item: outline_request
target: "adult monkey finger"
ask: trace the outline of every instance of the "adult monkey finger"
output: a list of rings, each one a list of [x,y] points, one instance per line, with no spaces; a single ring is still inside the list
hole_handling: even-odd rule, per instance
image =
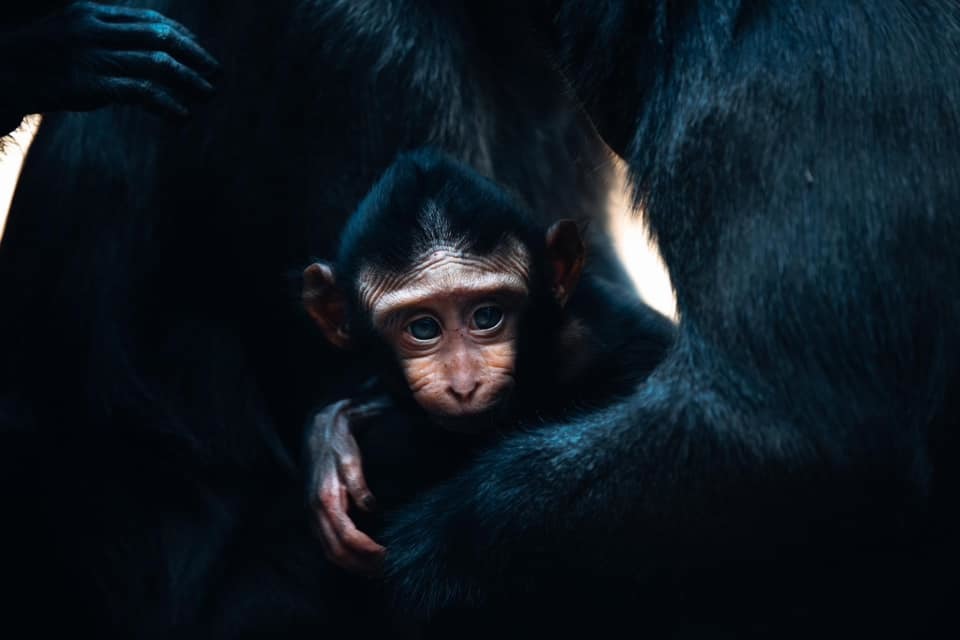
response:
[[[122,104],[139,104],[151,111],[162,115],[182,118],[189,115],[189,110],[182,102],[169,91],[146,80],[126,78],[106,78],[99,81],[98,86],[113,100]]]
[[[116,23],[129,23],[134,22],[164,24],[178,31],[188,38],[196,40],[196,36],[189,28],[157,11],[150,9],[118,6],[100,5],[93,3],[95,7],[95,16],[103,22]]]
[[[119,52],[113,54],[116,66],[122,69],[129,75],[148,79],[160,83],[178,92],[196,96],[210,95],[215,88],[199,74],[187,66],[182,64],[168,54],[161,52],[150,54],[139,52]]]
[[[181,62],[209,74],[219,69],[219,62],[192,38],[185,35],[179,30],[165,23],[122,23],[102,22],[100,37],[105,43],[115,47],[131,50],[164,52],[174,57]]]

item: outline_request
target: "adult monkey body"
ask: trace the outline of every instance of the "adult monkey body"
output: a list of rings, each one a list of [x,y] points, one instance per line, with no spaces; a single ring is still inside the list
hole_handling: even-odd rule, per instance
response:
[[[516,593],[547,592],[556,578],[629,580],[644,596],[677,585],[688,601],[668,608],[666,629],[715,632],[714,623],[772,634],[906,628],[913,634],[931,632],[947,614],[944,576],[955,574],[956,444],[960,318],[960,220],[960,4],[937,2],[665,2],[609,4],[562,3],[555,26],[559,54],[606,141],[625,156],[676,288],[681,322],[677,347],[634,398],[586,420],[518,436],[407,514],[386,537],[389,569],[402,602],[431,612],[451,603],[493,601],[509,607]],[[624,609],[632,619],[643,596]]]
[[[33,636],[60,628],[112,631],[123,637],[199,632],[205,637],[331,633],[327,611],[344,598],[316,580],[326,563],[302,513],[302,485],[293,462],[316,390],[336,379],[345,359],[325,346],[296,303],[286,277],[314,255],[329,255],[347,216],[400,149],[433,143],[516,190],[534,211],[579,219],[603,210],[609,186],[605,152],[538,48],[508,30],[517,24],[484,7],[402,0],[157,1],[147,4],[189,28],[223,65],[216,94],[181,127],[125,107],[46,117],[24,166],[0,252],[0,473],[8,515],[0,549],[11,594],[3,611],[36,625]],[[603,247],[592,247],[594,263],[605,259]]]

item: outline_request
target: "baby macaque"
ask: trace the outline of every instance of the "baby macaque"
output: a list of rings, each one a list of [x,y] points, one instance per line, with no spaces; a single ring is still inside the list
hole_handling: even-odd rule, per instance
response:
[[[348,222],[335,264],[313,263],[304,271],[303,304],[330,344],[354,351],[379,379],[380,396],[339,400],[316,413],[307,432],[307,454],[310,458],[310,498],[329,557],[340,566],[360,572],[374,571],[384,549],[356,527],[347,512],[351,501],[363,511],[374,505],[365,477],[354,429],[394,406],[428,428],[420,441],[445,438],[451,448],[474,450],[500,431],[601,405],[633,390],[659,363],[674,339],[674,324],[620,288],[583,273],[587,254],[576,222],[562,219],[545,229],[501,186],[437,152],[425,150],[401,156],[377,183]],[[462,437],[441,436],[442,430],[460,433]],[[450,459],[434,448],[431,457]],[[421,465],[431,466],[442,461],[427,459]]]

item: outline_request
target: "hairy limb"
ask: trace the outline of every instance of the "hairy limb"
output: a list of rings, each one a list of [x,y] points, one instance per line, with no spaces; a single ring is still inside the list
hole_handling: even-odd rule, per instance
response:
[[[308,476],[307,496],[317,530],[329,560],[339,566],[350,571],[371,575],[380,572],[384,548],[356,527],[348,513],[350,502],[365,511],[374,510],[376,502],[368,487],[363,472],[361,454],[353,431],[358,425],[375,417],[387,406],[387,400],[375,399],[365,402],[342,400],[329,405],[318,412],[311,418],[306,435],[306,447]]]
[[[195,37],[186,27],[152,10],[108,6],[89,2],[74,2],[62,11],[37,21],[0,30],[0,84],[17,89],[5,92],[0,102],[0,113],[5,115],[4,119],[17,120],[28,114],[63,110],[72,111],[92,110],[111,104],[139,105],[158,114],[180,118],[189,114],[189,102],[212,94],[211,76],[219,69],[216,60],[197,43]]]
[[[652,380],[631,400],[569,423],[549,426],[515,436],[483,456],[465,474],[427,494],[393,521],[382,538],[387,548],[385,571],[399,610],[429,616],[444,608],[540,591],[568,578],[574,586],[593,588],[602,580],[641,582],[665,568],[670,571],[704,567],[726,556],[717,549],[745,548],[747,553],[762,554],[762,540],[804,540],[804,518],[810,515],[807,494],[819,472],[817,453],[797,429],[756,407],[748,413],[730,408],[718,395],[705,389],[701,393],[669,380]],[[747,418],[760,419],[766,428],[749,430]],[[577,585],[576,575],[589,578]]]

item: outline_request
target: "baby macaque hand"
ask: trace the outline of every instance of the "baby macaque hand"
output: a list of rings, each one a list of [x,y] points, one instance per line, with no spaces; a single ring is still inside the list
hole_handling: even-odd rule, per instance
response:
[[[374,510],[376,503],[363,475],[361,454],[352,430],[359,424],[379,414],[385,405],[381,400],[359,403],[349,400],[341,400],[324,408],[314,415],[307,429],[305,450],[308,457],[308,502],[327,557],[331,562],[349,571],[371,576],[379,574],[386,549],[357,528],[348,515],[349,501],[364,511]]]

